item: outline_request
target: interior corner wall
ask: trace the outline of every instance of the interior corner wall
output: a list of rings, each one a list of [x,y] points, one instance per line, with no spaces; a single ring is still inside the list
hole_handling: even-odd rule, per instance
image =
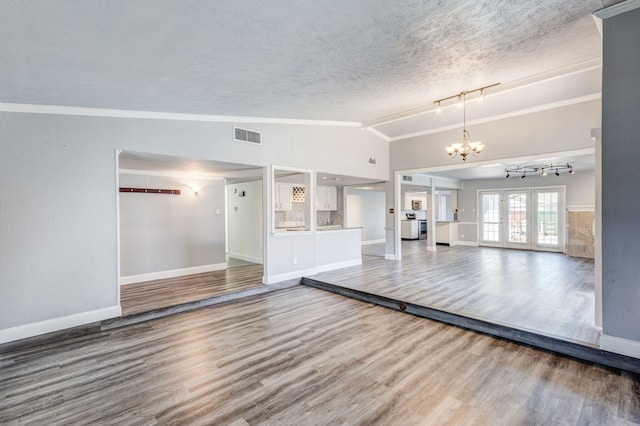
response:
[[[629,11],[603,20],[603,91],[602,146],[602,284],[603,334],[640,343],[640,263],[640,229],[636,220],[640,207],[637,182],[632,176],[637,167],[637,159],[640,155],[640,144],[638,140],[638,126],[640,105],[640,53],[638,42],[640,38],[640,8]]]
[[[351,189],[347,187],[347,215],[346,226],[350,228],[361,227],[362,231],[361,237],[363,242],[381,240],[385,239],[385,191]]]
[[[117,212],[117,174],[116,151],[123,150],[261,166],[276,164],[379,180],[389,179],[389,143],[358,127],[247,123],[241,125],[263,133],[263,145],[233,142],[232,127],[236,123],[7,112],[0,112],[0,132],[3,138],[0,167],[0,341],[8,341],[62,328],[117,316],[119,311]],[[376,167],[368,164],[371,157],[376,159]],[[46,328],[32,327],[45,322]]]
[[[224,264],[226,260],[224,241],[224,180],[216,180],[198,181],[205,186],[196,196],[183,178],[130,174],[120,174],[120,187],[175,189],[181,189],[181,195],[142,193],[120,193],[120,241],[121,277],[150,274],[165,271]]]
[[[258,263],[263,263],[263,212],[262,199],[263,185],[262,180],[227,185],[228,201],[227,207],[228,211],[228,245],[227,249],[229,256],[243,260]]]

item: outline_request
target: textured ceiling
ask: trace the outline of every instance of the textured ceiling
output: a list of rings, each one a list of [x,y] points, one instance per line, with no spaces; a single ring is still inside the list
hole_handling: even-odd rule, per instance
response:
[[[0,5],[0,102],[75,106],[152,111],[264,117],[354,121],[363,122],[431,103],[434,99],[497,81],[507,82],[600,56],[601,40],[590,12],[617,1],[587,0],[412,1],[366,0],[287,1],[231,0],[205,1],[145,0],[60,0],[52,1],[3,1]]]

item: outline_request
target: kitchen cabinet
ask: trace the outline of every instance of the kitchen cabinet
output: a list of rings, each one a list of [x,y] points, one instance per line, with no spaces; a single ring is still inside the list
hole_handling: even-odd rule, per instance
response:
[[[419,224],[417,220],[401,220],[401,239],[419,239]]]
[[[337,187],[333,186],[318,186],[316,193],[316,210],[323,211],[337,211]]]
[[[455,245],[458,239],[458,222],[440,221],[436,221],[436,243],[440,244]]]
[[[275,201],[274,210],[279,211],[288,211],[292,210],[292,193],[293,185],[290,183],[275,183]]]

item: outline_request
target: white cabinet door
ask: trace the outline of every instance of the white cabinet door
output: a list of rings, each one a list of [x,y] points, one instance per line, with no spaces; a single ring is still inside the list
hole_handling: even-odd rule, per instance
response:
[[[277,211],[285,211],[292,210],[292,184],[286,183],[276,183],[275,188],[275,204],[274,209]]]
[[[337,187],[333,186],[318,186],[316,193],[316,210],[321,211],[333,211],[337,210]]]
[[[419,239],[419,225],[417,220],[401,220],[401,239]]]

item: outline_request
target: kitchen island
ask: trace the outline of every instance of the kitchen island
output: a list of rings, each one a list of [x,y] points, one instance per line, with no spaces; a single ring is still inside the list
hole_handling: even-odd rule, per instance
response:
[[[458,240],[458,221],[436,221],[436,244],[444,244],[452,246],[456,245]]]

